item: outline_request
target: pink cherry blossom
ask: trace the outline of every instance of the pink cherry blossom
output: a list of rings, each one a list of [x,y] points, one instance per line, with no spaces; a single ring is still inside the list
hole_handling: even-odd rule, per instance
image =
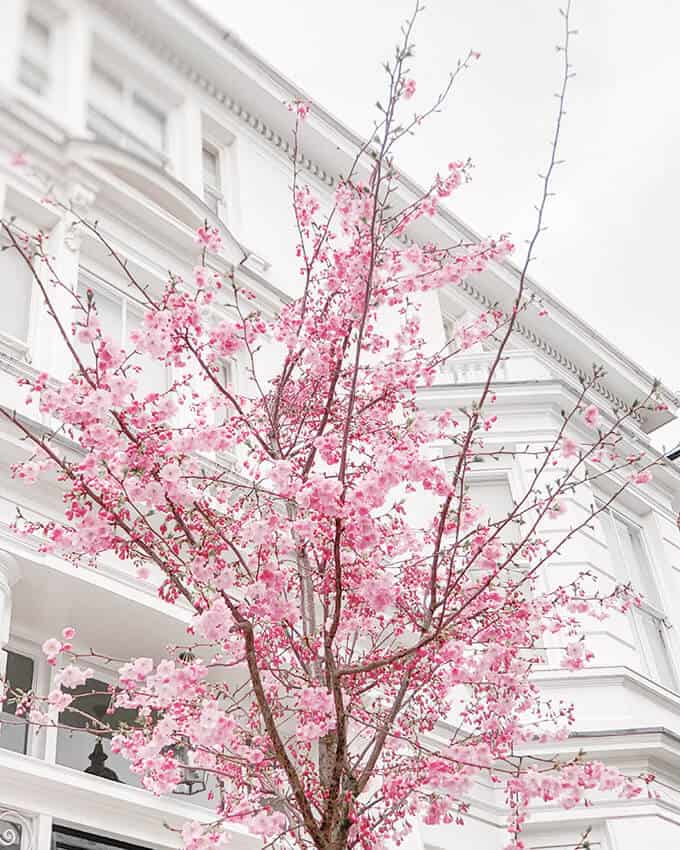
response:
[[[583,416],[585,422],[592,427],[596,427],[598,423],[600,415],[598,408],[594,405],[589,405],[585,410]]]
[[[211,253],[218,254],[222,249],[222,239],[218,228],[205,225],[198,228],[196,235],[196,240],[199,245]]]
[[[562,438],[561,445],[561,453],[563,458],[570,459],[578,456],[579,452],[579,445],[571,438],[566,436]]]
[[[405,99],[410,99],[415,94],[416,88],[416,83],[414,79],[409,79],[404,82],[403,91],[403,95]]]

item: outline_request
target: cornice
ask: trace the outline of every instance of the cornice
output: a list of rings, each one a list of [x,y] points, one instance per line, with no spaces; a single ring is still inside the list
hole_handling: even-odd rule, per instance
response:
[[[515,331],[535,348],[548,356],[578,380],[587,380],[591,377],[572,360],[569,358],[554,345],[550,343],[527,326],[518,321],[515,324]],[[464,279],[459,287],[486,309],[491,309],[493,305],[492,301],[471,283],[469,279]],[[600,380],[592,384],[592,388],[610,404],[615,408],[621,409],[627,406],[623,400],[608,389]],[[637,422],[642,422],[642,418],[638,412],[634,417]]]

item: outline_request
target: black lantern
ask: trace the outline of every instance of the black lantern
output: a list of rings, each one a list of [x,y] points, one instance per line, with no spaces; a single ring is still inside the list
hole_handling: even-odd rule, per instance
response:
[[[106,766],[106,762],[108,757],[104,750],[101,734],[99,735],[92,751],[87,757],[91,764],[84,771],[85,773],[117,782],[121,781],[114,770]],[[108,704],[97,704],[92,711],[93,714],[99,722],[100,729],[103,724],[103,719],[107,711]]]
[[[104,750],[101,738],[98,738],[92,751],[88,757],[90,764],[83,772],[113,781],[121,782],[115,771],[105,766],[108,757]]]

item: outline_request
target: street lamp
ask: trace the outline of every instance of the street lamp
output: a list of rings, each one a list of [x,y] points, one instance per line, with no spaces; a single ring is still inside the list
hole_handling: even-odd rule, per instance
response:
[[[196,768],[189,763],[189,750],[182,742],[169,746],[167,750],[171,751],[176,761],[179,765],[183,777],[176,787],[173,791],[174,794],[191,796],[202,792],[206,790],[206,772]]]
[[[174,794],[190,796],[204,792],[206,788],[206,772],[191,765],[189,761],[190,750],[182,741],[168,747],[168,751],[171,751],[175,759],[179,764],[183,778],[173,792]],[[195,660],[194,654],[189,651],[185,651],[179,654],[178,659],[182,664],[189,664]]]

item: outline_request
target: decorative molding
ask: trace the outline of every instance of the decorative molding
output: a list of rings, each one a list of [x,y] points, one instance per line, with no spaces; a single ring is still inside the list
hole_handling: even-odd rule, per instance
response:
[[[18,843],[22,850],[32,850],[34,844],[33,827],[31,820],[16,810],[4,810],[0,808],[0,847],[9,847]]]

